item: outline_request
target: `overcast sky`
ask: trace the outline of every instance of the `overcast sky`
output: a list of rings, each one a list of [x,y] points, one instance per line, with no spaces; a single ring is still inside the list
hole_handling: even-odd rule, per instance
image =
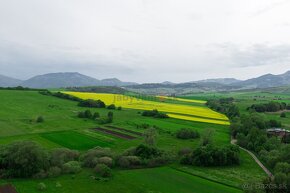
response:
[[[245,79],[268,73],[278,74],[290,70],[290,0],[24,0],[0,0],[0,74],[25,79],[35,75],[53,72],[79,72],[99,79],[115,77],[125,81],[150,82],[172,81],[180,82],[211,78],[230,77]]]

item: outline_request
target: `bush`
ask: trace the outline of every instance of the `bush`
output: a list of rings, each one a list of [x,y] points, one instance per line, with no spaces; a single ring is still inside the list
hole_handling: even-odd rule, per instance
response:
[[[86,110],[84,113],[85,118],[91,119],[92,118],[92,114],[90,110]]]
[[[49,166],[48,153],[36,143],[27,141],[22,142],[17,142],[1,147],[0,152],[0,161],[1,175],[7,177],[21,177],[25,178],[27,177],[31,177],[36,174],[43,170],[46,171]]]
[[[160,157],[162,154],[162,152],[158,149],[154,147],[150,147],[142,144],[140,145],[136,148],[136,150],[135,155],[141,157],[143,159],[149,159],[157,157]]]
[[[97,159],[95,158],[108,157],[112,157],[112,154],[111,149],[107,148],[96,147],[96,148],[89,150],[84,154],[81,156],[80,160],[82,161],[82,165],[86,167],[93,168],[95,167],[97,163]]]
[[[144,111],[142,114],[142,116],[152,117],[157,118],[168,118],[168,115],[164,113],[160,113],[157,109],[155,109],[151,111]]]
[[[179,156],[189,155],[192,151],[192,149],[188,147],[183,147],[185,148],[180,149],[178,153]]]
[[[45,191],[46,189],[46,185],[44,183],[40,183],[37,185],[37,189],[40,191]]]
[[[113,176],[112,175],[112,171],[107,165],[103,164],[98,164],[97,166],[96,164],[95,171],[95,172],[101,176],[101,177],[105,177],[105,178]]]
[[[109,167],[112,167],[113,165],[113,159],[109,157],[100,157],[102,158],[98,158],[97,161],[98,164],[104,164]]]
[[[190,164],[200,166],[226,166],[239,164],[239,149],[238,147],[233,145],[227,146],[221,148],[215,147],[211,145],[206,145],[208,146],[201,146],[195,149],[190,155],[186,155],[181,159],[181,163],[186,164]]]
[[[199,138],[200,136],[200,134],[196,131],[189,129],[183,129],[179,130],[176,134],[176,137],[180,139],[192,139]]]
[[[93,115],[93,119],[96,119],[100,117],[100,114],[97,112],[96,111]]]
[[[118,110],[122,110],[122,107],[120,106],[116,109]]]
[[[85,100],[81,100],[78,105],[82,107],[97,108],[105,108],[106,106],[104,102],[100,100],[96,100],[89,99]]]
[[[120,157],[118,161],[118,165],[123,168],[134,168],[141,165],[141,159],[139,157],[135,156],[124,156]]]
[[[286,113],[284,112],[282,112],[280,116],[282,118],[286,118]]]
[[[37,123],[41,123],[44,122],[44,118],[42,116],[38,116],[40,117],[37,117],[36,121]]]
[[[53,166],[55,167],[50,167],[47,173],[47,176],[50,177],[55,177],[59,176],[62,172],[62,170],[58,167]]]
[[[79,112],[78,115],[79,118],[85,118],[85,113],[83,112]]]
[[[107,109],[116,109],[116,106],[114,104],[110,104],[112,105],[107,106]]]
[[[79,162],[77,161],[70,161],[66,163],[65,163],[62,168],[63,168],[63,173],[70,174],[75,174],[80,172],[81,171],[81,167]]]
[[[79,152],[74,150],[72,150],[65,148],[59,148],[52,150],[52,151],[50,155],[50,162],[51,166],[56,166],[60,168],[62,167],[64,163],[66,163],[70,161],[76,161],[79,157]]]
[[[108,112],[108,123],[112,123],[113,121],[113,112],[109,111],[111,112]]]

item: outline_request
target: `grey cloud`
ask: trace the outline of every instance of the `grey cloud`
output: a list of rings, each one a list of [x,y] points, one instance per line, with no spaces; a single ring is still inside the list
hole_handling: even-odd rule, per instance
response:
[[[251,46],[247,47],[231,44],[224,44],[222,45],[218,45],[223,51],[226,54],[220,59],[225,63],[226,63],[231,66],[238,67],[264,66],[265,65],[276,65],[288,63],[290,64],[290,44],[285,44],[270,46],[272,45],[262,44],[255,44]]]

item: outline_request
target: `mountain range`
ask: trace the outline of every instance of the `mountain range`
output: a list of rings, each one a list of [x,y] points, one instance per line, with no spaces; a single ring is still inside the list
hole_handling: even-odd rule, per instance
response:
[[[12,78],[5,76],[0,75],[0,86],[3,87],[7,87],[20,86],[32,88],[56,88],[73,87],[96,86],[120,86],[118,87],[137,84],[138,83],[128,82],[123,82],[115,78],[99,80],[76,72],[62,72],[60,73],[51,73],[42,75],[38,75],[31,78],[27,80],[23,80],[23,81]]]
[[[204,80],[194,81],[183,83],[175,83],[167,81],[160,83],[152,83],[140,84],[133,82],[123,82],[118,79],[114,78],[100,80],[75,72],[71,72],[51,73],[42,75],[38,75],[31,78],[27,80],[20,80],[2,75],[0,75],[0,87],[7,87],[20,86],[34,88],[56,88],[73,87],[96,86],[112,86],[125,87],[130,90],[135,91],[139,91],[150,92],[154,90],[162,91],[166,91],[170,90],[174,93],[177,92],[181,93],[191,91],[197,92],[206,91],[223,91],[234,90],[249,89],[264,88],[277,87],[281,86],[290,85],[290,71],[279,75],[267,74],[259,77],[246,80],[239,80],[232,78],[208,79]]]

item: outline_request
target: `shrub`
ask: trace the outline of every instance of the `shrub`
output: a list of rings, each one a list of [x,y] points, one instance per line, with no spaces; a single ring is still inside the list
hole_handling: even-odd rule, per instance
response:
[[[176,137],[180,139],[190,139],[199,138],[200,136],[198,132],[190,129],[183,129],[179,130],[176,134]]]
[[[46,189],[46,185],[45,184],[41,182],[41,184],[40,182],[37,186],[37,189],[40,191],[45,191]]]
[[[55,177],[59,176],[62,172],[62,170],[58,167],[53,166],[55,167],[50,167],[47,173],[47,176],[50,177]]]
[[[110,104],[112,105],[107,106],[107,109],[116,109],[116,106],[114,104]]]
[[[104,164],[108,166],[108,167],[112,167],[113,165],[113,159],[109,157],[100,157],[102,158],[98,158],[97,161],[98,164]]]
[[[98,164],[97,166],[96,164],[95,171],[95,172],[101,176],[101,177],[105,177],[105,178],[113,176],[112,175],[112,171],[107,165],[103,164]]]
[[[44,118],[42,116],[38,116],[40,117],[37,117],[36,121],[37,123],[41,123],[44,122]]]
[[[84,112],[79,112],[78,115],[79,118],[85,118],[85,116]]]
[[[70,161],[66,163],[63,166],[63,173],[71,174],[75,174],[80,172],[81,171],[81,167],[79,162],[77,161]]]
[[[90,110],[86,110],[84,113],[85,118],[91,119],[92,118],[92,114]]]
[[[118,163],[119,166],[125,168],[133,168],[141,165],[141,159],[139,157],[135,156],[123,156],[119,158]]]
[[[181,163],[187,163],[188,165],[188,162],[194,165],[201,166],[223,166],[234,165],[239,164],[239,149],[238,147],[233,145],[227,146],[221,148],[215,147],[211,145],[206,145],[208,146],[201,146],[197,148],[189,155],[184,156],[182,160],[181,159]]]
[[[136,152],[135,155],[141,157],[143,159],[150,159],[156,157],[158,157],[162,155],[162,152],[158,149],[154,147],[150,147],[142,144],[140,145],[136,148]]]
[[[81,100],[78,105],[82,107],[97,108],[105,108],[106,106],[104,102],[100,100],[96,100],[89,99],[85,100]]]
[[[142,114],[142,116],[145,116],[157,118],[168,118],[168,115],[164,113],[160,113],[157,109],[155,109],[151,111],[147,110],[149,111],[144,111]]]
[[[50,163],[52,166],[56,166],[60,168],[62,167],[64,163],[66,163],[70,161],[76,161],[79,157],[79,152],[74,150],[72,150],[65,148],[59,148],[52,150],[52,151],[50,155]]]
[[[93,119],[96,119],[100,117],[100,114],[97,112],[96,111],[93,115]]]
[[[95,158],[108,157],[112,157],[112,154],[111,149],[107,148],[96,147],[96,148],[89,150],[84,154],[81,156],[80,160],[82,161],[82,165],[86,167],[93,168],[95,167],[97,163],[97,159]]]
[[[36,174],[43,170],[46,171],[49,166],[48,153],[36,143],[27,141],[22,142],[17,142],[1,147],[0,152],[0,161],[1,175],[7,177],[31,177]]]
[[[179,156],[189,155],[192,151],[192,149],[187,147],[183,147],[185,148],[180,149],[178,153]]]
[[[282,112],[280,116],[282,118],[286,118],[286,113],[284,112]]]
[[[108,112],[108,123],[112,123],[113,121],[113,112],[109,111],[111,112]]]
[[[118,110],[122,110],[122,107],[120,106],[116,109]]]

